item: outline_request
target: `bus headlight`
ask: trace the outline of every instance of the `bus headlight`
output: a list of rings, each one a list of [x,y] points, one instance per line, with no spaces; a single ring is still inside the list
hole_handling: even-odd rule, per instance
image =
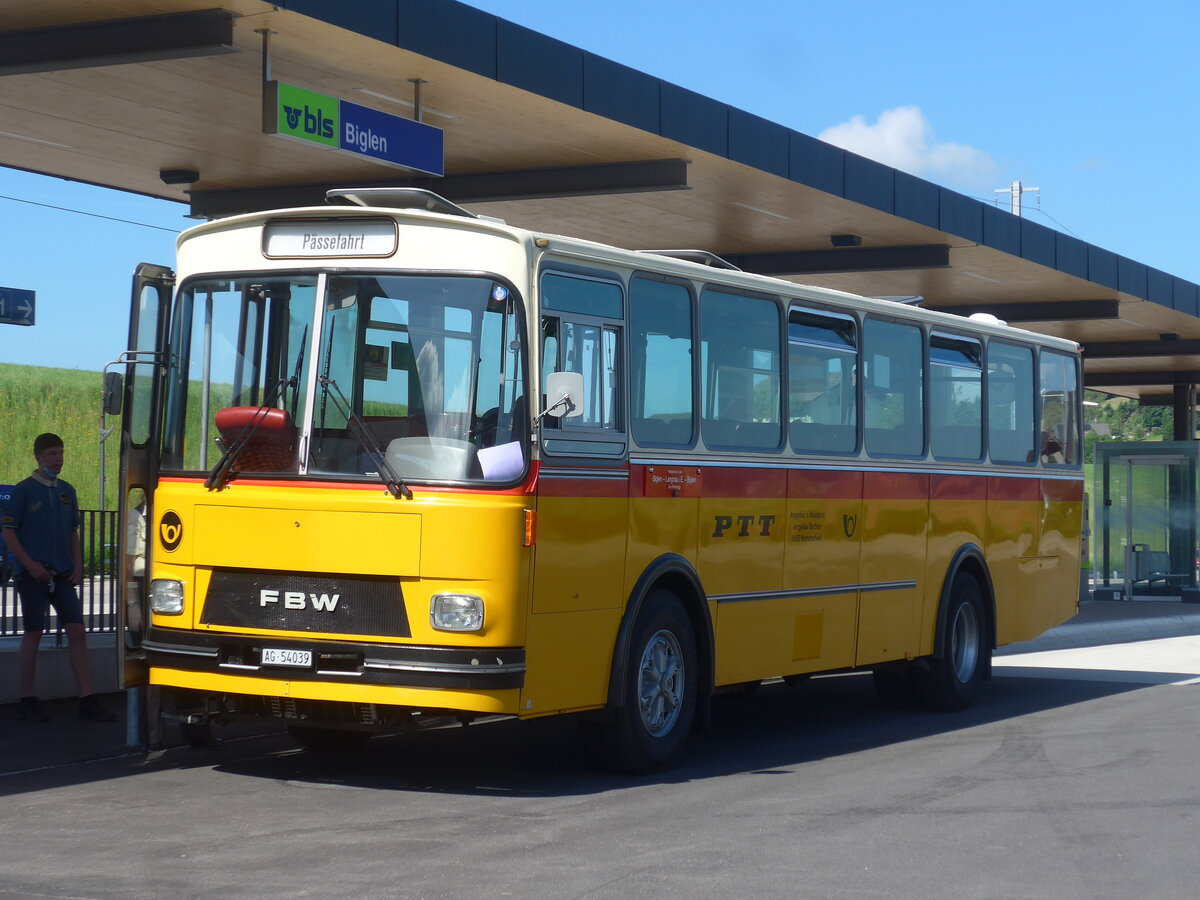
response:
[[[175,580],[155,579],[151,581],[150,592],[150,606],[153,613],[163,615],[182,615],[184,604],[184,595],[182,583]]]
[[[430,612],[431,625],[435,630],[461,632],[481,631],[484,618],[484,603],[482,598],[475,595],[451,593],[435,594],[431,599]]]

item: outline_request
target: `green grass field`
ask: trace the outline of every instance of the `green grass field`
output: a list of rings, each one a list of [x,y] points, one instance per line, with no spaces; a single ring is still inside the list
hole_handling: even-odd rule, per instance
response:
[[[37,434],[48,431],[59,434],[64,441],[66,456],[62,477],[76,487],[81,509],[100,509],[100,452],[99,431],[103,375],[97,372],[6,364],[0,364],[0,483],[14,483],[28,476],[35,467],[31,446]],[[115,429],[106,444],[106,507],[115,510],[119,491],[119,429]],[[120,420],[110,417],[109,425],[118,425]]]

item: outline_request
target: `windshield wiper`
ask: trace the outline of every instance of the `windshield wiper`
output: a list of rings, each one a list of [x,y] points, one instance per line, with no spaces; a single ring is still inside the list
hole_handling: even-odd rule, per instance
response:
[[[352,423],[354,434],[360,446],[377,466],[376,474],[395,498],[412,499],[412,492],[400,478],[388,461],[359,415],[353,410],[334,379],[324,376],[318,376],[318,382],[325,390],[325,397],[332,397],[340,414],[346,417],[348,422]],[[333,394],[329,394],[329,388],[333,389]]]
[[[226,484],[233,469],[233,464],[242,450],[249,442],[271,411],[278,408],[272,405],[281,392],[288,387],[295,387],[297,379],[289,378],[276,383],[268,396],[264,398],[264,402],[254,414],[250,422],[242,428],[236,439],[226,446],[221,441],[217,442],[222,448],[222,455],[206,478],[205,487],[210,491],[219,490]]]

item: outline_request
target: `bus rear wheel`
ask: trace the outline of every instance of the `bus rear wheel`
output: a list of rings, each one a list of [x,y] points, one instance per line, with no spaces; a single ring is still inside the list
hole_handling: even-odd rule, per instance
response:
[[[626,662],[624,697],[609,731],[612,766],[628,774],[645,774],[665,770],[679,758],[687,742],[695,716],[698,685],[696,644],[691,621],[678,598],[670,592],[658,590],[651,593],[636,621]]]
[[[976,577],[961,572],[954,577],[948,601],[945,640],[941,656],[929,659],[927,669],[921,673],[920,690],[924,705],[931,709],[942,711],[960,711],[970,704],[985,670],[990,651],[982,591]]]

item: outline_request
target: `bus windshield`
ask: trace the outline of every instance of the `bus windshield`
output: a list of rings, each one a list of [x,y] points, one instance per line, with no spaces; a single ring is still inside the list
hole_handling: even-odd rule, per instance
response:
[[[209,279],[189,283],[179,296],[172,328],[161,464],[165,471],[208,472],[222,456],[226,440],[240,435],[227,410],[279,409],[274,418],[280,427],[263,433],[287,432],[305,411],[305,364],[311,339],[317,280],[316,275]],[[238,460],[240,469],[294,471],[294,439],[289,435],[268,451]]]
[[[317,355],[317,378],[308,466],[310,472],[379,475],[376,446],[392,469],[404,480],[511,481],[525,470],[524,387],[515,301],[506,287],[485,278],[364,275],[330,277]]]
[[[227,467],[235,478],[271,474],[447,481],[511,482],[522,475],[529,455],[518,304],[505,285],[474,276],[329,275],[192,281],[180,294],[174,330],[175,355],[169,372],[162,459],[164,470],[200,473]]]

